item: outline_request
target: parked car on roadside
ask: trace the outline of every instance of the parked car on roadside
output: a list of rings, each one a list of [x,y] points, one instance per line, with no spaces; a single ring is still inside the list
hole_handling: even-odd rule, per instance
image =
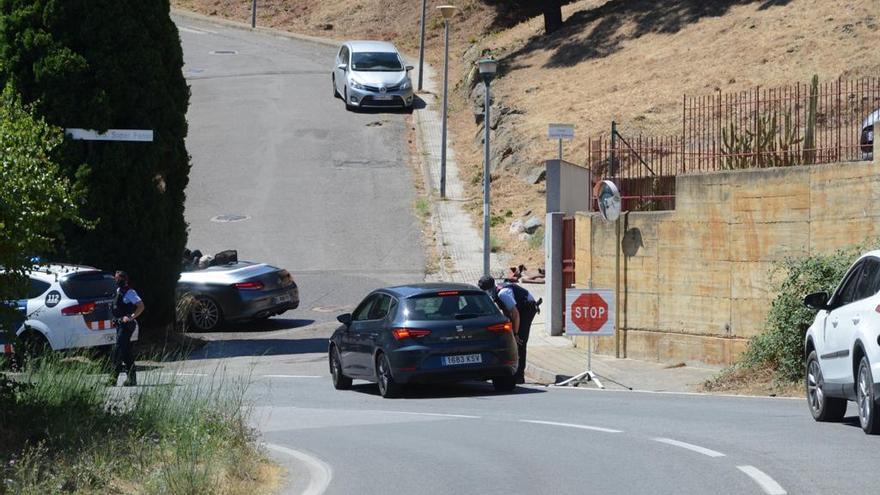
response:
[[[37,265],[27,273],[29,290],[13,303],[22,313],[21,320],[14,325],[13,331],[25,349],[18,350],[31,352],[95,347],[115,344],[116,335],[112,322],[112,306],[114,302],[116,287],[112,273],[86,266],[63,264]],[[4,352],[11,351],[12,342],[4,342]]]
[[[474,286],[465,284],[429,283],[379,289],[369,294],[351,314],[343,314],[337,318],[342,325],[330,337],[328,359],[334,387],[338,389],[351,388],[353,378],[377,382],[382,397],[393,397],[400,394],[404,385],[410,383],[448,382],[470,380],[492,380],[496,391],[512,391],[515,387],[514,374],[517,367],[518,354],[511,323],[500,311],[488,295]]]
[[[862,125],[862,129],[860,139],[860,144],[861,150],[867,159],[871,159],[873,156],[874,128],[874,124],[880,120],[880,109],[876,110],[866,118]]]
[[[880,412],[877,408],[880,395],[880,249],[863,255],[851,266],[835,291],[830,296],[823,291],[805,296],[804,303],[807,307],[819,311],[807,332],[805,341],[806,375],[805,381],[808,404],[813,418],[818,421],[840,421],[846,413],[847,401],[855,401],[858,407],[858,416],[862,429],[869,434],[880,434]]]
[[[191,306],[188,312],[188,319],[193,328],[200,331],[211,331],[217,329],[223,322],[241,321],[268,318],[299,307],[299,296],[298,287],[290,273],[286,270],[265,264],[246,261],[238,261],[237,254],[225,262],[182,272],[177,285],[177,296],[179,301],[185,297],[191,298]]]
[[[347,41],[342,45],[337,53],[332,74],[333,92],[334,97],[341,96],[345,103],[347,109],[373,107],[400,107],[412,109],[414,94],[409,74],[413,67],[407,65],[393,43],[377,41]]]

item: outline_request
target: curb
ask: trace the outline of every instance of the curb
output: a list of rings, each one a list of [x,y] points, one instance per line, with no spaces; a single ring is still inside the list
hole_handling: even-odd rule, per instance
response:
[[[219,17],[206,15],[190,11],[177,8],[171,8],[170,12],[172,15],[198,21],[220,25],[237,29],[247,31],[273,35],[328,46],[337,47],[341,45],[342,41],[330,38],[325,38],[295,33],[274,28],[262,27],[251,28],[249,23],[242,22]]]
[[[555,373],[529,362],[527,362],[525,369],[525,374],[534,380],[537,384],[544,385],[551,385],[557,383],[561,375]]]

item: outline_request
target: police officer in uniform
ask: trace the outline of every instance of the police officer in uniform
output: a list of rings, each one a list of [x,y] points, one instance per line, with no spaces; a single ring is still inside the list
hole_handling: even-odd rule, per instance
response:
[[[113,316],[117,331],[117,336],[113,356],[114,372],[111,379],[112,385],[116,385],[119,373],[125,370],[127,377],[123,386],[133,386],[137,385],[134,354],[131,338],[138,327],[136,319],[145,310],[145,305],[134,289],[130,287],[128,274],[123,271],[116,271],[115,276],[117,291],[113,309]]]
[[[487,292],[499,307],[512,322],[513,329],[518,345],[519,360],[515,378],[517,384],[524,384],[524,374],[526,363],[526,348],[533,319],[538,312],[538,304],[531,293],[526,289],[514,283],[504,283],[500,285],[496,285],[494,278],[488,275],[480,278],[478,285],[480,289]]]

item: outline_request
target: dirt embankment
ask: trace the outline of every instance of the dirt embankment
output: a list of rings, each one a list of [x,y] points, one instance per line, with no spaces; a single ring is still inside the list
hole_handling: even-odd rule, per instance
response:
[[[466,83],[473,60],[486,51],[501,59],[499,78],[493,83],[496,115],[505,115],[493,125],[493,236],[504,250],[513,254],[513,261],[531,266],[543,263],[540,238],[523,238],[508,231],[512,220],[544,215],[544,184],[528,181],[544,159],[555,157],[556,146],[545,138],[548,122],[567,122],[576,124],[576,140],[565,147],[568,160],[584,163],[587,137],[609,132],[612,119],[618,121],[623,135],[669,136],[680,133],[682,94],[694,96],[806,82],[816,73],[822,81],[880,75],[880,58],[876,54],[880,33],[876,0],[667,0],[570,0],[563,10],[564,28],[545,36],[541,17],[528,18],[528,11],[512,6],[529,3],[492,0],[463,0],[452,23],[450,73],[457,86],[450,105],[450,129],[459,163],[473,199],[470,205],[478,225],[481,205],[482,127],[474,113],[481,94]],[[418,53],[420,2],[394,2],[383,0],[314,1],[310,0],[259,0],[258,24],[332,38],[375,38],[392,40],[407,53]],[[171,0],[176,7],[244,21],[249,19],[249,0]],[[428,1],[426,60],[442,68],[443,22],[434,7],[446,1]]]

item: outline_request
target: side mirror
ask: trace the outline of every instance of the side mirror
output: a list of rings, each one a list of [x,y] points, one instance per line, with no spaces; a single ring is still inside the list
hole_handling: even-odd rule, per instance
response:
[[[337,69],[344,70],[342,71],[347,71],[348,65],[344,63],[340,63],[342,64],[337,65]]]
[[[337,320],[344,325],[349,326],[352,322],[352,316],[350,313],[346,313],[337,316]]]
[[[804,299],[804,305],[808,308],[814,310],[825,310],[829,309],[828,305],[827,305],[829,297],[828,293],[824,292],[818,292],[807,295]]]
[[[414,70],[414,66],[410,65],[406,65],[405,67],[406,71],[410,71]]]

